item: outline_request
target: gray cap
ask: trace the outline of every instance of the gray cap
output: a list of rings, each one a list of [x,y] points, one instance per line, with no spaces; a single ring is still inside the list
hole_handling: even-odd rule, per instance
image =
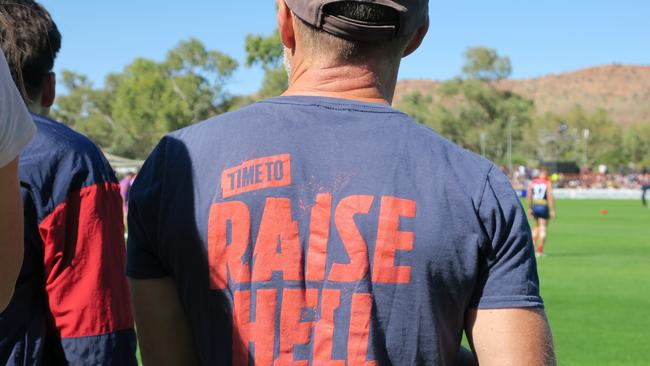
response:
[[[316,28],[345,39],[364,42],[379,42],[391,40],[398,36],[410,34],[414,32],[428,21],[428,0],[285,0],[286,4],[296,16]],[[340,2],[358,2],[382,5],[394,9],[399,15],[399,21],[394,24],[383,24],[364,22],[326,13],[326,5]]]

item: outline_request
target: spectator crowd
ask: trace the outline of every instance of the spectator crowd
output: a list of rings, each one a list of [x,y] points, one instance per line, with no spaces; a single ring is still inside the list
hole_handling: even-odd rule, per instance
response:
[[[580,189],[641,189],[650,186],[650,171],[637,171],[632,169],[615,172],[611,172],[604,166],[600,166],[596,169],[582,169],[577,173],[559,173],[551,171],[550,178],[555,188]],[[510,175],[513,186],[517,191],[526,189],[531,180],[538,175],[540,169],[534,168],[529,168],[522,165],[516,167]]]

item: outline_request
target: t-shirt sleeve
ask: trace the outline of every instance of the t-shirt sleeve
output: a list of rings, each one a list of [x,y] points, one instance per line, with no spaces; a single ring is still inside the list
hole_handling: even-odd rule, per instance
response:
[[[12,79],[4,54],[0,50],[0,168],[5,166],[15,159],[32,138],[36,130],[35,125]]]
[[[473,296],[472,307],[481,309],[502,308],[543,307],[543,302],[539,292],[539,282],[530,229],[526,215],[517,196],[506,177],[494,167],[488,175],[479,208],[479,215],[483,223],[488,239],[481,251],[480,260],[480,272],[477,287]]]
[[[108,164],[100,152],[90,141],[80,139],[69,153],[55,163],[58,168],[51,184],[55,191],[65,193],[65,198],[37,225],[43,244],[43,277],[48,304],[48,310],[61,342],[62,349],[69,364],[118,365],[136,365],[136,340],[128,286],[124,272],[125,258],[124,228],[119,187]],[[51,193],[43,193],[44,189],[39,187],[40,196],[52,197]]]
[[[154,150],[145,163],[134,182],[129,193],[128,216],[127,274],[132,279],[153,279],[167,276],[169,272],[160,257],[158,235],[158,226],[160,211],[160,201],[162,194],[165,165],[165,139],[163,139]]]

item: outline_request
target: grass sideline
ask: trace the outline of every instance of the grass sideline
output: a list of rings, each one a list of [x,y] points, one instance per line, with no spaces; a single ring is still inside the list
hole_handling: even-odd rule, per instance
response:
[[[567,366],[578,365],[650,365],[650,210],[641,206],[639,201],[559,200],[557,204],[557,219],[550,224],[545,252],[548,256],[538,259],[538,265],[542,291],[555,342],[558,364]]]
[[[642,208],[637,201],[573,200],[560,200],[556,203],[558,217],[549,225],[549,236],[545,250],[547,256],[538,260],[542,293],[553,332],[558,364],[565,366],[583,365],[587,366],[648,365],[650,358],[650,209]],[[607,214],[602,214],[600,210],[607,210]]]

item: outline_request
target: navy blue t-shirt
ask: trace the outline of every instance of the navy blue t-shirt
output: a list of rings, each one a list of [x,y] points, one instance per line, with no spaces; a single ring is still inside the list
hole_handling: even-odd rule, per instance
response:
[[[308,365],[452,365],[456,363],[466,311],[473,308],[543,307],[527,218],[506,177],[491,163],[454,145],[402,113],[383,105],[319,97],[278,97],[183,129],[165,137],[147,160],[132,189],[129,213],[128,275],[133,279],[174,278],[204,365],[262,365],[298,363]]]

